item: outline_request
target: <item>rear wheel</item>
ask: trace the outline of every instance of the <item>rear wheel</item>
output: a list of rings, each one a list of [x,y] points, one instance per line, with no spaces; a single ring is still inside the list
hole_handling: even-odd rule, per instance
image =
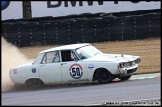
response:
[[[113,76],[108,70],[104,69],[98,69],[95,74],[95,76],[96,80],[100,83],[108,83],[112,82],[113,78]]]
[[[44,84],[40,79],[30,79],[28,80],[27,80],[25,84],[28,89],[34,89],[41,88],[45,85]]]
[[[129,75],[125,76],[119,76],[118,78],[121,80],[127,80],[133,75]]]

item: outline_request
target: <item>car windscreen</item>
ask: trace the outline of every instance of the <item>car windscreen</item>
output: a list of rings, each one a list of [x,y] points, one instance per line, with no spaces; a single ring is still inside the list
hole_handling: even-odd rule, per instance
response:
[[[101,54],[102,52],[93,46],[91,45],[86,45],[88,46],[81,47],[76,49],[77,54],[78,54],[81,59],[86,59],[94,56],[98,54]]]

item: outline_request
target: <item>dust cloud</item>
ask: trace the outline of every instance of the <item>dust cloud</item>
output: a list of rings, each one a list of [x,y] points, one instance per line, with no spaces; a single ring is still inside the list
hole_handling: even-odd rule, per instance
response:
[[[1,63],[2,66],[1,71],[1,86],[2,90],[1,90],[2,92],[6,91],[10,91],[10,90],[14,89],[14,83],[10,80],[9,75],[9,69],[13,67],[15,67],[19,65],[31,62],[31,59],[28,59],[25,55],[21,53],[17,47],[13,45],[8,42],[3,38],[1,36],[2,45],[1,43],[2,48],[1,53],[2,56],[0,57],[2,58]]]

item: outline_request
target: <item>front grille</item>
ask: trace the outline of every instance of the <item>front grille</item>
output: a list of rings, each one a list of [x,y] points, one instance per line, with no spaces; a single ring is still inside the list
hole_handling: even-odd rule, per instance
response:
[[[134,68],[134,69],[127,70],[127,74],[135,72],[137,69],[138,68]]]

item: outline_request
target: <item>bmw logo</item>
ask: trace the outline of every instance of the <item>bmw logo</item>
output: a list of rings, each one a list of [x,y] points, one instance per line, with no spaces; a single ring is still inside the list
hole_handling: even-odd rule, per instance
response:
[[[5,10],[9,5],[10,3],[10,1],[1,1],[1,10]]]

